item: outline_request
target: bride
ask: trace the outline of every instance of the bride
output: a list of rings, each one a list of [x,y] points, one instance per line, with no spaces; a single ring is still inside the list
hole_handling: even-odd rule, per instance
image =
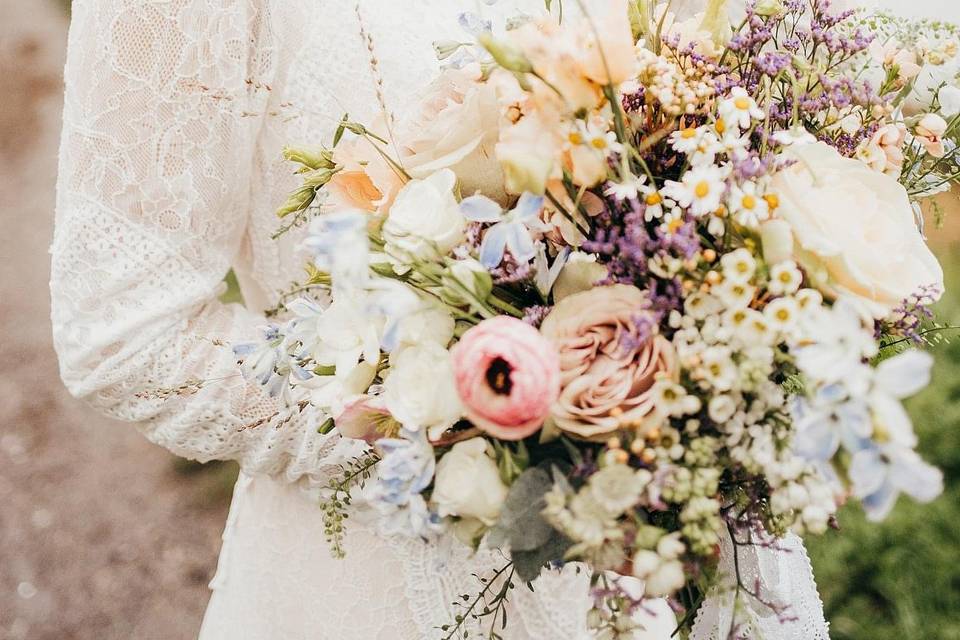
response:
[[[370,526],[352,520],[345,561],[330,558],[316,496],[333,469],[360,451],[356,442],[316,433],[317,417],[307,414],[278,427],[266,421],[276,410],[275,402],[238,376],[232,353],[222,343],[248,339],[265,318],[257,311],[271,307],[297,271],[294,233],[272,242],[277,223],[272,213],[297,182],[279,155],[285,142],[316,142],[346,112],[356,121],[372,121],[379,96],[390,109],[401,114],[437,68],[431,41],[440,33],[455,33],[459,14],[472,10],[495,22],[520,10],[540,11],[544,0],[328,0],[75,0],[70,38],[52,276],[53,326],[64,379],[71,391],[114,417],[135,422],[148,438],[179,455],[200,460],[235,459],[241,466],[211,599],[200,634],[201,639],[395,640],[447,637],[440,627],[454,620],[460,595],[477,592],[478,579],[499,560],[488,553],[471,554],[456,541],[433,543],[377,537]],[[517,640],[591,639],[585,620],[591,601],[585,575],[570,567],[539,578],[533,590],[516,588],[506,638]],[[768,638],[815,640],[829,637],[809,565],[798,538],[789,538],[783,551],[761,550],[752,567],[765,588],[791,607],[791,620],[782,625],[768,612],[758,611],[755,633]],[[661,601],[644,615],[635,638],[667,640],[676,624],[672,611]],[[693,637],[717,640],[725,607],[711,599],[702,610]],[[232,266],[239,280],[245,305],[218,303],[222,280]]]

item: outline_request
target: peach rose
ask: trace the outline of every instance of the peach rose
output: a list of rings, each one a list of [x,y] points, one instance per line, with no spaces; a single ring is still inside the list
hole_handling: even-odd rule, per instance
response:
[[[943,289],[943,272],[917,227],[906,190],[892,177],[872,170],[857,160],[843,157],[833,148],[822,142],[791,147],[788,152],[797,162],[773,176],[771,186],[781,202],[775,214],[790,225],[793,234],[796,259],[805,269],[809,278],[826,294],[834,296],[847,295],[859,300],[875,317],[883,318],[906,298],[928,285]]]
[[[621,428],[638,426],[659,419],[654,416],[654,395],[651,390],[656,380],[663,375],[676,379],[678,372],[677,358],[671,343],[664,336],[654,335],[646,339],[639,339],[637,321],[645,312],[648,296],[634,286],[623,284],[596,288],[566,297],[557,304],[541,325],[541,333],[554,344],[560,353],[561,391],[551,413],[557,429],[585,439],[601,439]]]

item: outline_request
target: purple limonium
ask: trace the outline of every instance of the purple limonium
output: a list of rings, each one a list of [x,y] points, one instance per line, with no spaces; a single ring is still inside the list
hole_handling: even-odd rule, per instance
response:
[[[544,197],[525,192],[520,197],[513,209],[505,212],[498,203],[487,197],[479,194],[465,198],[461,203],[460,210],[464,217],[471,222],[486,223],[492,224],[484,233],[479,252],[479,261],[485,268],[492,269],[500,265],[507,249],[518,264],[528,263],[536,254],[533,234],[549,231],[551,227],[540,219],[539,215],[543,207]]]

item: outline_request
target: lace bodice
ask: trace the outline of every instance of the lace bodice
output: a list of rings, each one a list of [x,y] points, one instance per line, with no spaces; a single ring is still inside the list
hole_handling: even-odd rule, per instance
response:
[[[357,452],[357,443],[316,432],[318,417],[307,412],[277,428],[269,424],[248,428],[279,410],[275,402],[238,376],[233,356],[224,343],[249,339],[278,295],[302,271],[296,231],[278,242],[269,239],[278,224],[272,212],[297,182],[279,155],[284,144],[326,141],[342,114],[368,122],[377,112],[378,92],[391,110],[401,115],[437,70],[431,40],[458,32],[457,17],[463,10],[480,10],[493,17],[542,8],[542,0],[500,0],[496,5],[470,0],[74,0],[66,71],[66,92],[52,267],[53,328],[63,377],[70,390],[112,416],[136,423],[149,439],[191,459],[238,459],[246,473],[306,485],[324,481],[329,469]],[[422,638],[435,637],[435,626],[450,620],[449,602],[476,586],[470,575],[495,561],[440,545],[395,545],[405,584],[406,601]],[[519,639],[585,638],[582,614],[589,605],[582,577],[549,575],[535,595],[518,588],[513,636]],[[372,638],[403,624],[357,616],[341,623],[341,638]],[[232,266],[238,276],[247,306],[219,303],[223,277]],[[812,624],[824,628],[807,566],[802,580]],[[212,380],[200,388],[167,394],[188,380]],[[347,557],[348,571],[363,571]]]

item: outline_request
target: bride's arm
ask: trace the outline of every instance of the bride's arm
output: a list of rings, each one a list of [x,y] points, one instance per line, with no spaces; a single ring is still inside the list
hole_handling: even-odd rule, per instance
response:
[[[267,84],[275,61],[275,37],[264,2],[218,2],[83,0],[74,2],[65,78],[66,90],[51,281],[53,330],[63,378],[71,391],[113,417],[138,423],[149,438],[180,455],[201,460],[238,458],[247,470],[297,477],[319,471],[337,438],[316,434],[316,420],[305,416],[279,427],[242,428],[276,412],[275,402],[239,377],[231,350],[213,342],[249,339],[264,320],[240,306],[218,303],[218,288],[239,248],[248,215],[247,195],[255,144],[265,109]],[[223,379],[194,393],[159,399],[151,390],[176,386],[190,379]]]

